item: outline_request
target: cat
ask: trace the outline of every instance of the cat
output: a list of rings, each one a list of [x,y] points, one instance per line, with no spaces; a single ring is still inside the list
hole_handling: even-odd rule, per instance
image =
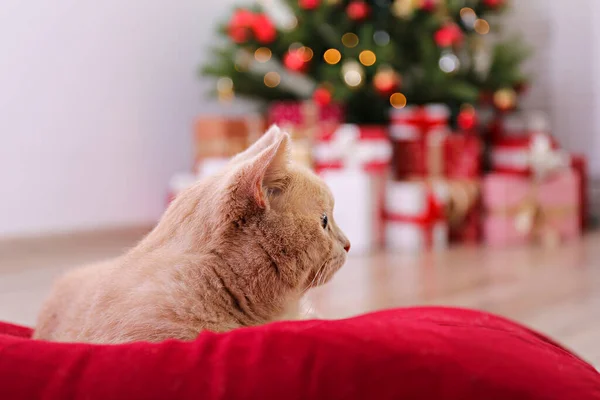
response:
[[[33,335],[34,339],[64,342],[119,343],[138,341],[159,342],[167,339],[194,340],[201,331],[224,332],[241,327],[260,325],[279,320],[300,318],[300,300],[308,289],[328,282],[345,261],[351,244],[333,219],[334,199],[323,181],[305,167],[290,162],[291,138],[274,125],[263,136],[245,151],[235,156],[222,171],[199,181],[176,197],[152,231],[133,248],[121,257],[74,270],[58,280],[41,310]]]

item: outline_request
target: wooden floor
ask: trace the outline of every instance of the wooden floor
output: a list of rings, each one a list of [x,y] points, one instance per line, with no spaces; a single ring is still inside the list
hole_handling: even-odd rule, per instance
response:
[[[516,248],[508,250],[496,250],[479,247],[458,247],[442,253],[422,254],[381,254],[364,257],[351,257],[332,282],[312,292],[311,297],[320,313],[327,318],[340,318],[380,309],[401,306],[426,305],[450,305],[487,310],[520,321],[557,339],[596,365],[600,365],[600,233],[586,235],[582,241],[551,250],[536,248]],[[140,229],[44,239],[22,240],[0,243],[0,320],[30,325],[34,321],[36,313],[54,278],[65,270],[87,262],[115,255],[134,244],[145,231]]]

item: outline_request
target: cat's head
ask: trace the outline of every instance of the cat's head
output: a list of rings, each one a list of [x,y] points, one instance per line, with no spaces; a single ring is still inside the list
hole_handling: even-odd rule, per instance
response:
[[[272,273],[292,290],[302,291],[329,281],[333,275],[345,262],[350,243],[333,218],[334,199],[326,184],[317,176],[305,167],[292,163],[290,159],[291,141],[288,134],[273,126],[254,144],[245,151],[237,155],[221,173],[201,181],[195,186],[180,194],[173,204],[171,213],[178,216],[176,229],[187,235],[181,241],[192,241],[188,246],[198,246],[198,251],[216,252],[241,273],[256,276]]]

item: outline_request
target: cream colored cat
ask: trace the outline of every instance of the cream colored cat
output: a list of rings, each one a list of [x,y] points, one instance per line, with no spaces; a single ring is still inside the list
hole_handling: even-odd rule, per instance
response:
[[[201,181],[179,195],[169,207],[156,227],[135,248],[117,258],[75,270],[58,281],[40,314],[33,338],[47,340],[104,343],[117,343],[135,341],[159,341],[170,338],[193,340],[202,330],[225,331],[240,327],[258,325],[290,317],[290,313],[298,313],[299,300],[308,288],[327,282],[344,263],[351,244],[332,219],[333,198],[324,183],[307,169],[289,162],[290,137],[273,126],[263,137],[247,150],[235,157],[223,172]]]

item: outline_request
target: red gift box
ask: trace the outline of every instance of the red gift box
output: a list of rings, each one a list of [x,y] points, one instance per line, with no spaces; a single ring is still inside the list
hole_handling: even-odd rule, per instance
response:
[[[273,102],[269,107],[268,112],[268,118],[269,124],[276,124],[285,130],[289,127],[296,128],[300,128],[316,124],[330,123],[334,124],[338,124],[342,122],[344,118],[343,108],[339,105],[333,104],[321,106],[311,102],[283,101]]]
[[[482,144],[478,137],[468,134],[451,134],[448,124],[449,110],[446,106],[434,104],[420,107],[410,107],[400,110],[394,110],[391,114],[391,125],[390,132],[393,143],[393,156],[392,167],[394,178],[398,180],[416,177],[475,178],[480,175],[481,165]]]
[[[343,110],[340,105],[332,104],[326,106],[322,106],[310,101],[305,102],[291,101],[278,101],[271,104],[268,110],[268,118],[269,124],[276,124],[283,130],[289,133],[294,141],[294,145],[292,149],[292,158],[296,161],[310,167],[313,161],[311,157],[313,143],[318,130],[324,127],[339,125],[343,119]]]
[[[447,134],[439,132],[429,133],[425,139],[393,139],[393,155],[392,168],[395,179],[399,180],[414,177],[442,177],[454,179],[478,178],[481,173],[481,166],[482,144],[478,137],[472,135],[458,134]]]

